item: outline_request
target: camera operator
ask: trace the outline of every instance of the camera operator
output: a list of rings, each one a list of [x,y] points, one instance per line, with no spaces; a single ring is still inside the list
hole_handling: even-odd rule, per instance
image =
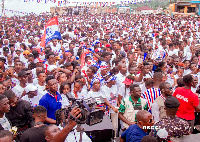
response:
[[[76,142],[80,141],[80,139],[84,142],[91,142],[90,138],[87,136],[85,132],[82,132],[85,130],[82,128],[77,126],[77,127],[75,126],[68,135],[65,141],[70,142]],[[55,112],[56,118],[57,123],[56,123],[57,125],[60,129],[61,130],[64,128],[67,123],[67,119],[65,118],[68,118],[67,110],[65,109],[60,109]],[[79,126],[81,126],[80,124]]]
[[[44,129],[44,133],[46,141],[49,142],[64,142],[70,132],[74,127],[77,123],[74,120],[70,119],[69,120],[69,121],[67,125],[60,131],[61,130],[57,127],[59,126],[53,125],[49,125]],[[74,119],[75,116],[75,120],[79,118],[80,116],[81,118],[81,110],[79,108],[75,107],[76,108],[73,108],[70,114]]]

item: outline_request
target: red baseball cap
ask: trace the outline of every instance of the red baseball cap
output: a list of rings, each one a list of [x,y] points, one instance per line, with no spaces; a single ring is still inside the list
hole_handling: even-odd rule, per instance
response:
[[[125,79],[122,83],[127,84],[125,85],[129,85],[133,83],[133,80],[126,78]]]

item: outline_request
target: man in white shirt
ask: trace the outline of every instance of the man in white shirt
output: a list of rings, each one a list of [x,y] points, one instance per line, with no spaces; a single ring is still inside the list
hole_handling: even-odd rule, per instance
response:
[[[31,84],[30,84],[28,85],[27,85],[25,89],[26,93],[26,95],[22,97],[22,100],[25,100],[31,103],[31,106],[35,107],[36,106],[39,104],[39,100],[40,100],[39,96],[37,94],[37,87]]]
[[[58,55],[61,49],[61,45],[58,43],[57,39],[53,39],[52,41],[51,50],[56,54],[54,55]],[[61,51],[61,53],[62,53],[62,52]]]
[[[24,96],[22,95],[25,95],[26,94],[25,89],[26,85],[28,81],[28,76],[29,74],[25,71],[22,69],[18,74],[18,78],[20,82],[19,84],[15,86],[12,90],[16,95],[16,96],[20,98]]]
[[[38,83],[36,85],[39,99],[41,99],[43,95],[47,93],[47,91],[45,89],[45,83],[46,75],[44,71],[40,71],[37,73],[37,77]]]

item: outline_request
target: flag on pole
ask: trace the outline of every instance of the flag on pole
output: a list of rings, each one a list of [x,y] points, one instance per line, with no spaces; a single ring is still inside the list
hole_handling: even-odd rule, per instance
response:
[[[49,41],[53,39],[57,39],[61,40],[62,39],[61,34],[59,31],[59,28],[58,21],[57,17],[53,17],[55,18],[50,19],[45,26],[44,35],[42,37],[40,46],[42,47],[46,47],[45,46]]]

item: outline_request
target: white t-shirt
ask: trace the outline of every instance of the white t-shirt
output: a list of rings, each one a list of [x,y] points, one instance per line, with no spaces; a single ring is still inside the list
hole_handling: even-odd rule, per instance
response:
[[[17,97],[21,97],[22,94],[25,89],[26,88],[22,88],[19,84],[17,85],[13,88],[12,87],[12,91],[16,94]]]
[[[88,97],[91,98],[89,97],[95,98],[96,97],[103,96],[102,92],[101,91],[95,92],[93,92],[92,90],[88,92]]]
[[[120,95],[124,98],[128,97],[130,92],[130,88],[126,88],[125,90],[125,84],[123,84],[119,89],[118,94]]]
[[[64,108],[70,105],[70,103],[66,95],[62,94],[61,93],[62,101],[61,99],[62,107],[63,108]]]
[[[6,117],[5,118],[5,114],[4,113],[3,118],[0,118],[0,123],[4,129],[4,130],[8,130],[11,131],[11,127],[10,123]]]
[[[38,87],[37,88],[38,96],[40,100],[43,96],[44,95],[48,92],[45,90],[44,92],[45,86],[46,85],[42,86],[38,84],[34,86]]]
[[[76,132],[78,131],[75,129],[70,132],[65,140],[65,142],[79,142],[80,138],[80,132]],[[87,136],[85,132],[83,132],[82,135],[82,141],[85,142],[92,142],[90,138]],[[63,128],[61,126],[57,126],[62,130]]]
[[[12,83],[14,86],[19,84],[21,82],[16,78],[11,78],[12,82]]]
[[[37,85],[38,83],[38,78],[34,78],[33,81],[33,85]]]
[[[29,98],[28,95],[26,95],[24,96],[20,99],[25,100],[31,103],[31,106],[34,107],[38,105],[39,103],[40,98],[39,97],[38,95],[33,97],[34,98]]]
[[[117,107],[117,99],[118,95],[117,91],[117,87],[118,86],[114,85],[110,88],[105,85],[104,86],[103,85],[101,89],[103,96],[101,97],[105,98],[106,98],[106,99],[113,107]],[[110,108],[110,113],[114,113],[115,112],[111,109]]]
[[[197,87],[193,88],[195,87],[191,87],[191,91],[194,93],[196,93]]]
[[[189,69],[185,70],[184,71],[183,76],[191,73],[191,70]]]

